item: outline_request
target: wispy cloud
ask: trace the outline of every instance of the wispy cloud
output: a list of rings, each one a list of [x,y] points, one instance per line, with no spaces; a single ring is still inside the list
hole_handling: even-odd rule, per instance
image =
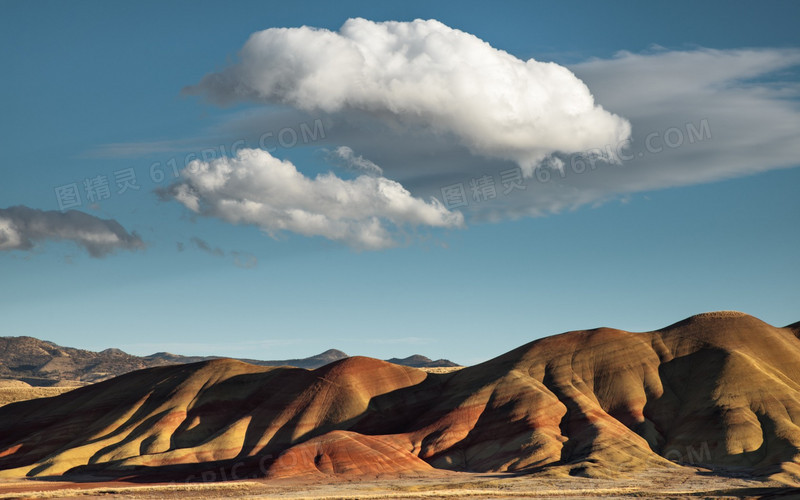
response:
[[[255,268],[258,264],[258,260],[255,255],[243,252],[236,251],[232,251],[231,254],[234,259],[234,265],[243,269],[250,269]]]
[[[189,240],[194,247],[199,250],[212,256],[223,258],[227,256],[232,258],[233,265],[243,269],[252,269],[258,266],[258,258],[251,253],[239,251],[226,251],[217,246],[213,246],[205,240],[196,236],[192,236]],[[182,253],[185,249],[184,242],[177,242],[177,250]]]
[[[177,153],[200,148],[207,147],[209,141],[218,141],[219,139],[212,137],[197,137],[191,138],[170,140],[154,141],[130,142],[122,142],[102,144],[86,151],[81,155],[83,158],[102,159],[127,158],[134,158],[162,153],[164,154]]]
[[[221,257],[225,255],[225,252],[221,248],[217,247],[212,248],[206,241],[198,237],[193,237],[189,239],[194,245],[197,248],[203,251],[212,255]]]

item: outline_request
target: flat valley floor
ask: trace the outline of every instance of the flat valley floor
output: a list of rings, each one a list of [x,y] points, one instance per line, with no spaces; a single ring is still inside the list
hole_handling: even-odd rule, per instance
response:
[[[0,498],[85,498],[89,497],[150,499],[241,498],[311,499],[410,499],[485,498],[489,499],[540,498],[578,499],[589,498],[609,498],[614,499],[647,498],[667,499],[692,498],[800,498],[800,490],[776,482],[716,475],[705,470],[686,467],[680,469],[644,471],[624,478],[602,479],[540,475],[478,474],[471,473],[437,472],[429,475],[397,478],[367,478],[356,480],[342,480],[318,478],[303,480],[249,480],[226,482],[141,484],[122,482],[99,482],[88,479],[84,482],[66,482],[56,479],[0,479]]]

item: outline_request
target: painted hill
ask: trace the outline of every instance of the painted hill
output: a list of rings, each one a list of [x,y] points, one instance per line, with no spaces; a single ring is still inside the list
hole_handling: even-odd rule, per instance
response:
[[[740,312],[700,314],[654,332],[635,333],[608,328],[571,332],[537,340],[484,363],[442,375],[369,358],[350,357],[313,370],[257,366],[227,359],[141,370],[54,397],[12,404],[0,409],[0,476],[78,474],[153,479],[198,477],[205,470],[225,471],[225,477],[310,477],[333,474],[347,476],[412,474],[437,468],[469,471],[567,474],[609,478],[647,468],[677,467],[676,463],[692,463],[733,473],[771,476],[787,482],[800,481],[800,341],[791,328],[777,328]]]
[[[217,357],[185,356],[163,352],[141,357],[128,354],[119,349],[112,348],[97,352],[60,346],[56,344],[31,337],[0,337],[0,379],[13,379],[22,381],[33,386],[72,386],[103,381],[133,371],[158,366],[199,362],[222,358]],[[346,353],[333,348],[320,354],[306,358],[283,360],[265,360],[243,359],[247,363],[263,366],[289,366],[312,369],[349,357]],[[447,360],[432,361],[424,356],[415,355],[405,359],[420,367],[452,367],[457,365]],[[392,362],[399,364],[406,364],[403,359],[393,358]]]

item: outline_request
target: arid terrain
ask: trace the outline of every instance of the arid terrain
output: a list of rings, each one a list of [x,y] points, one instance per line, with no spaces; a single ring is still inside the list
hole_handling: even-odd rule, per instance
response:
[[[223,495],[299,498],[382,498],[559,496],[579,498],[602,493],[613,496],[750,496],[786,493],[789,486],[800,486],[800,343],[798,323],[779,329],[741,312],[720,312],[697,315],[656,331],[635,333],[607,328],[570,332],[537,340],[484,363],[448,373],[435,373],[365,357],[344,358],[316,369],[258,366],[226,358],[140,370],[56,396],[10,404],[0,408],[0,477],[6,478],[0,489],[8,493],[66,487],[57,481],[80,482],[75,487],[127,494],[136,486],[137,495]],[[238,480],[219,486],[218,480]]]

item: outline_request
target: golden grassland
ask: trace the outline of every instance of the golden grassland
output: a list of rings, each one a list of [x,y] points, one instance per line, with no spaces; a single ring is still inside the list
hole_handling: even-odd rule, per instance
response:
[[[460,370],[464,368],[463,366],[458,366],[456,367],[424,367],[420,369],[429,373],[441,374],[454,372]]]
[[[51,397],[60,395],[77,387],[0,387],[0,406],[6,405],[15,402],[45,397]]]

